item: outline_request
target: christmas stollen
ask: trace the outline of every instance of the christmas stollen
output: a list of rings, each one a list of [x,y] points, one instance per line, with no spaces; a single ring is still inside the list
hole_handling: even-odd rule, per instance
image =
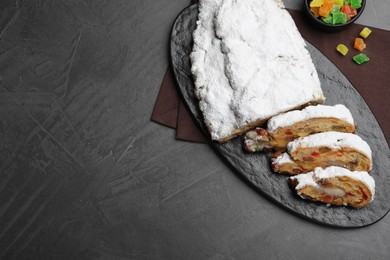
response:
[[[370,171],[372,167],[372,153],[370,147],[362,138],[355,134],[350,133],[334,132],[332,131],[315,134],[305,137],[299,138],[287,144],[287,152],[274,157],[272,160],[272,168],[277,172],[291,174],[296,174],[308,172],[313,170],[317,167],[325,168],[329,166],[338,166],[346,168],[353,171]]]
[[[303,198],[328,204],[349,206],[351,207],[360,208],[366,206],[374,199],[375,193],[375,181],[367,172],[361,171],[351,171],[342,167],[332,166],[324,169],[320,168],[316,168],[311,172],[290,177],[290,184],[299,196]]]
[[[279,151],[286,151],[288,142],[295,140],[296,138],[303,137],[313,134],[323,132],[334,131],[351,133],[355,132],[355,124],[351,113],[348,108],[341,104],[330,106],[325,105],[309,106],[301,110],[296,110],[280,114],[273,117],[268,121],[266,129],[260,128],[247,132],[244,141],[244,146],[247,152],[257,152],[272,149]]]
[[[193,34],[193,49],[190,55],[191,61],[191,71],[194,79],[195,93],[203,119],[213,141],[225,142],[254,128],[261,125],[273,116],[294,109],[300,109],[311,104],[323,103],[324,98],[317,73],[305,43],[289,13],[285,9],[281,0],[200,0],[197,26]]]

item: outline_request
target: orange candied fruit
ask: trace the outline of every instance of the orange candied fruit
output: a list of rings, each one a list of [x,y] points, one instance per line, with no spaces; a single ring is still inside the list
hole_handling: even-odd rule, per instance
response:
[[[324,1],[323,5],[319,8],[319,12],[320,16],[324,17],[328,17],[333,8],[334,4],[334,0],[324,0]]]
[[[360,51],[364,51],[362,50],[366,48],[366,44],[365,44],[363,39],[358,37],[357,39],[356,37],[354,44],[354,48]]]
[[[318,18],[320,16],[319,11],[320,7],[310,7],[310,10],[314,16]]]

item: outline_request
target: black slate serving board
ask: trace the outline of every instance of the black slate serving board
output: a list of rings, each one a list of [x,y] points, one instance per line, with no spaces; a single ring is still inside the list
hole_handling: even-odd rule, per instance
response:
[[[210,143],[226,162],[247,179],[256,189],[286,208],[299,215],[320,223],[340,227],[363,227],[377,222],[387,214],[390,208],[390,152],[388,145],[380,127],[371,111],[361,96],[342,73],[327,58],[308,42],[306,42],[319,76],[326,99],[326,104],[331,105],[342,103],[349,108],[358,127],[357,132],[371,147],[373,159],[373,169],[370,173],[376,182],[376,193],[374,201],[364,208],[356,209],[345,207],[332,206],[304,200],[295,195],[288,184],[288,176],[276,174],[271,170],[268,156],[264,154],[249,154],[244,152],[242,146],[242,140],[239,136],[226,144]],[[198,11],[197,5],[192,5],[184,10],[177,18],[173,26],[171,36],[171,61],[175,78],[179,89],[188,107],[201,130],[207,133],[198,104],[193,93],[194,86],[190,69],[191,65],[189,56],[192,49],[192,33],[195,29]]]

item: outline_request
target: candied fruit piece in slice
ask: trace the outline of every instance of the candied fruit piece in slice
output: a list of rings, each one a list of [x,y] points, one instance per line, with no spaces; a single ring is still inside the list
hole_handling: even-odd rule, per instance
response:
[[[340,7],[344,5],[344,0],[334,0],[334,5],[336,5],[340,6]]]
[[[369,61],[369,59],[365,54],[361,53],[362,54],[355,55],[353,58],[353,59],[355,62],[355,63],[359,64],[359,65],[368,61]]]
[[[320,7],[319,12],[320,16],[324,17],[328,17],[332,9],[334,4],[334,0],[324,0],[324,4]]]
[[[321,7],[323,5],[324,1],[322,0],[314,0],[310,2],[310,7]]]
[[[354,8],[361,8],[361,0],[351,0],[351,7]]]
[[[333,15],[333,19],[332,23],[335,24],[345,24],[347,22],[347,18],[346,14],[342,12],[337,12],[339,13],[334,13]]]
[[[368,28],[366,26],[359,34],[361,37],[366,38],[370,35],[372,31]]]
[[[356,37],[354,44],[354,48],[360,51],[361,51],[366,48],[366,44],[365,44],[363,39],[358,37],[357,39]]]
[[[338,44],[336,48],[336,50],[344,56],[348,53],[349,50],[348,49],[344,44]]]

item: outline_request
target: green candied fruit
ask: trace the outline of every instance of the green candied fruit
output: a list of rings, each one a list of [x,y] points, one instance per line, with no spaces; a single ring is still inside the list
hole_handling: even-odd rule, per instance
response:
[[[333,20],[332,16],[330,14],[329,16],[325,18],[323,17],[321,18],[324,23],[331,24]]]
[[[340,12],[341,6],[339,5],[334,5],[331,11],[332,15],[333,14]]]
[[[350,1],[351,3],[351,7],[354,8],[361,8],[361,1],[363,0],[352,0]]]
[[[351,0],[344,0],[344,4],[350,4]]]
[[[356,63],[360,65],[361,64],[366,62],[370,60],[369,59],[365,54],[361,53],[362,54],[359,54],[353,57],[353,59]]]
[[[347,21],[347,17],[345,13],[343,12],[333,13],[333,18],[332,23],[335,24],[345,24]]]

